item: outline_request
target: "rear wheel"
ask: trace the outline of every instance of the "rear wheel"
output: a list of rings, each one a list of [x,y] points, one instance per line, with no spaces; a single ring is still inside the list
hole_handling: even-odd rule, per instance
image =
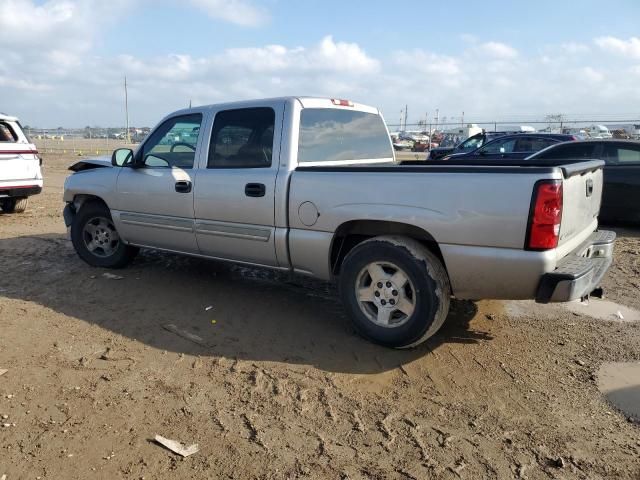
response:
[[[384,236],[365,241],[353,249],[345,258],[340,279],[340,290],[343,302],[356,329],[363,336],[379,344],[395,348],[408,348],[418,345],[436,333],[443,324],[448,314],[450,299],[450,287],[448,277],[441,261],[419,242],[405,237]]]
[[[2,200],[1,206],[3,211],[7,213],[23,213],[26,209],[28,205],[28,197],[15,197],[11,198],[7,198]]]
[[[131,262],[137,253],[138,249],[125,244],[120,238],[107,207],[98,203],[91,203],[82,207],[73,220],[71,227],[71,238],[73,246],[80,257],[87,263],[92,266],[108,268],[123,268]]]

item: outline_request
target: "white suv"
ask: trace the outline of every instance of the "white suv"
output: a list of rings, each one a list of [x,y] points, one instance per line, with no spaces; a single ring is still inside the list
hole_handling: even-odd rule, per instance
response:
[[[0,207],[4,213],[20,213],[25,211],[28,203],[28,197],[40,193],[43,186],[43,179],[41,171],[41,160],[38,156],[36,147],[25,135],[19,123],[17,118],[0,113]]]

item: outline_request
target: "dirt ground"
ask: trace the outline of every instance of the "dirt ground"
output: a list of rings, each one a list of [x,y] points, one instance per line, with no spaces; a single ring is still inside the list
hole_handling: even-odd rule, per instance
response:
[[[9,369],[0,379],[0,474],[10,479],[161,478],[483,479],[488,478],[640,479],[640,425],[609,406],[598,391],[595,374],[604,361],[640,361],[640,323],[593,320],[557,306],[530,305],[518,317],[509,314],[504,301],[456,302],[443,330],[426,344],[411,351],[394,351],[371,345],[353,333],[331,286],[299,278],[293,284],[273,273],[147,251],[129,268],[116,273],[125,278],[111,279],[80,261],[66,239],[62,217],[62,184],[73,156],[45,156],[46,189],[23,215],[0,215],[0,369]],[[620,228],[615,263],[604,284],[610,300],[640,309],[640,231]],[[152,441],[156,434],[200,447],[196,454],[183,460]]]

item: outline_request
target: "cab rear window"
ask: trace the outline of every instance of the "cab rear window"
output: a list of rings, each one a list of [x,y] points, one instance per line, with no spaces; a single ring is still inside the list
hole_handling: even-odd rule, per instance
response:
[[[0,120],[0,142],[6,142],[15,143],[18,139],[18,137],[11,125],[8,123]]]
[[[298,158],[299,163],[323,163],[344,161],[393,159],[393,153],[386,127],[380,115],[365,112],[337,109],[318,109],[308,108],[301,111],[300,135],[299,139]]]

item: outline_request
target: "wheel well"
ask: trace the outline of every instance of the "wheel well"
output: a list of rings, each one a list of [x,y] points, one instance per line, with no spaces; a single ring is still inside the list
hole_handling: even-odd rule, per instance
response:
[[[105,201],[101,198],[97,196],[93,195],[85,194],[80,194],[75,196],[73,202],[72,201],[73,208],[76,214],[84,205],[91,203],[95,203],[100,204],[108,208],[109,208]]]
[[[386,235],[400,235],[408,237],[418,241],[425,246],[434,254],[439,258],[446,270],[446,267],[442,253],[435,239],[426,231],[419,227],[413,225],[396,222],[368,220],[357,220],[344,223],[336,230],[331,247],[330,257],[332,272],[334,275],[338,275],[343,261],[347,254],[356,246],[366,240],[377,236]]]

